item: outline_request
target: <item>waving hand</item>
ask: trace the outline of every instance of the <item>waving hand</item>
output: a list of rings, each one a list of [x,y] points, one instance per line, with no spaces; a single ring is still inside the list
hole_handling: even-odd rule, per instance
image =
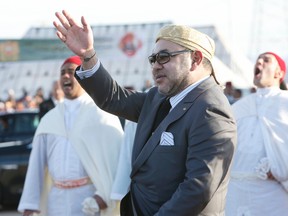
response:
[[[61,23],[54,21],[53,23],[57,30],[57,35],[61,41],[65,43],[68,48],[77,55],[83,58],[93,55],[93,53],[95,53],[93,45],[93,33],[91,27],[87,22],[83,16],[81,18],[81,24],[77,23],[73,18],[67,11],[63,10],[62,13],[58,12],[55,13],[56,16],[60,22]]]

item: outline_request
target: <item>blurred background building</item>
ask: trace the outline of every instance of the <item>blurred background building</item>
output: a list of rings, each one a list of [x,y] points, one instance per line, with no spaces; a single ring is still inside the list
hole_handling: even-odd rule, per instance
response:
[[[51,90],[52,82],[59,78],[59,72],[61,64],[68,56],[73,55],[57,37],[54,28],[40,27],[38,28],[30,28],[24,36],[24,37],[18,40],[0,40],[0,83],[0,92],[3,98],[11,88],[15,91],[15,98],[23,96],[23,92],[33,95],[36,93],[37,89],[42,88],[46,98]],[[162,26],[171,22],[164,23],[143,23],[139,24],[107,25],[92,26],[95,37],[95,46],[98,55],[104,65],[114,78],[122,85],[132,87],[137,90],[141,90],[148,79],[153,84],[151,70],[147,57],[151,54],[155,41],[156,34]],[[235,58],[231,54],[220,34],[214,26],[196,26],[195,28],[211,36],[215,41],[217,47],[213,64],[217,77],[223,85],[228,81],[232,81],[237,88],[249,88],[252,86],[251,79],[247,76],[245,72],[251,71],[251,63],[244,56]]]

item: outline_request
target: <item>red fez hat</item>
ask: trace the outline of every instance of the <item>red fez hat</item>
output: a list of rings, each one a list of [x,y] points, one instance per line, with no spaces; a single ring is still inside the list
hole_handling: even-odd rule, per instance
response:
[[[276,54],[272,52],[266,52],[263,54],[269,54],[273,55],[276,59],[280,67],[280,68],[284,73],[283,77],[280,79],[280,83],[283,81],[286,73],[286,65],[284,60]]]
[[[81,66],[82,62],[79,56],[73,56],[68,58],[67,58],[62,65],[62,66],[67,63],[73,63],[79,66],[80,64]]]

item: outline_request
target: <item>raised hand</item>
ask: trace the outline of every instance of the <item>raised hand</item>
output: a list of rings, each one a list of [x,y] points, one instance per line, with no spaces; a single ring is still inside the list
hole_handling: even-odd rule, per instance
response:
[[[55,13],[56,16],[60,22],[61,23],[54,21],[53,24],[57,30],[57,35],[61,41],[65,43],[68,48],[77,55],[82,58],[84,58],[88,56],[91,56],[91,53],[95,53],[93,45],[94,43],[93,33],[90,25],[88,24],[83,16],[81,18],[81,24],[77,23],[73,18],[67,11],[63,10],[62,13],[58,12]]]

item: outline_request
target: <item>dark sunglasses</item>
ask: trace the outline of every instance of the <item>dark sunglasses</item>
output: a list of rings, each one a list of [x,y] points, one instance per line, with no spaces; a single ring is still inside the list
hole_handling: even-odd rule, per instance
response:
[[[156,61],[160,64],[162,65],[170,61],[171,57],[173,57],[180,54],[188,52],[194,52],[191,50],[183,50],[179,51],[169,52],[165,51],[161,51],[155,54],[153,54],[148,57],[149,63],[152,65],[154,65]]]

